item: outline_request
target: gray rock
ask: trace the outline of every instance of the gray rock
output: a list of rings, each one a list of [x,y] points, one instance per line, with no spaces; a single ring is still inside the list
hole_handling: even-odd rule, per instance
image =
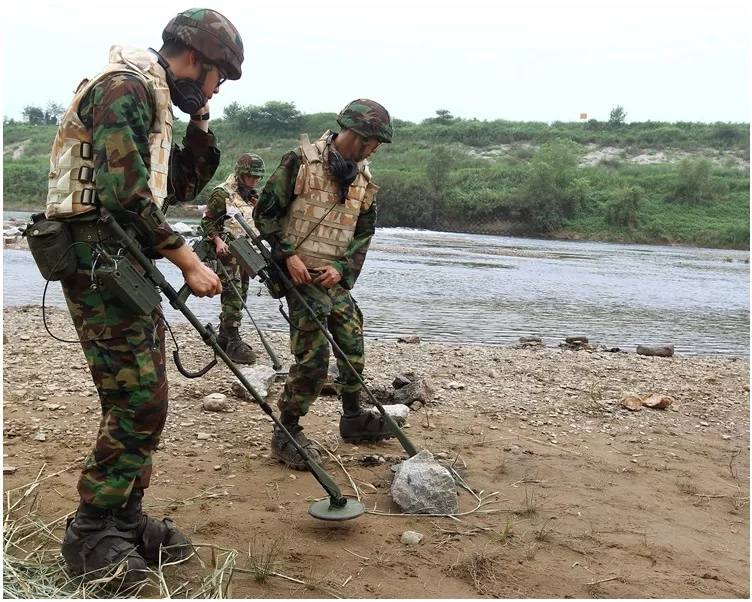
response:
[[[272,368],[265,365],[256,364],[251,366],[245,366],[240,368],[241,373],[263,400],[267,397],[268,391],[276,377],[276,371]],[[231,386],[232,392],[240,398],[246,401],[255,401],[251,395],[235,376]]]
[[[395,403],[394,397],[395,391],[383,386],[374,386],[370,387],[370,391],[379,402],[383,405],[389,405]],[[362,393],[360,398],[367,401],[370,398],[364,393]]]
[[[393,399],[392,403],[401,404],[408,406],[412,406],[415,402],[419,402],[424,405],[428,403],[432,400],[434,392],[434,388],[428,379],[420,379],[412,381],[407,385],[393,392]]]
[[[408,335],[404,335],[398,338],[398,342],[408,343],[411,344],[415,344],[420,343],[420,336],[416,334],[412,334]]]
[[[210,440],[211,438],[211,434],[207,433],[199,432],[201,433],[197,433],[197,439],[200,440]]]
[[[396,376],[392,383],[393,389],[399,389],[409,384],[418,378],[415,372],[408,372],[406,373],[401,373]]]
[[[528,343],[542,343],[542,338],[539,336],[532,335],[530,336],[523,336],[519,338],[519,343],[523,344]]]
[[[664,345],[638,345],[636,351],[638,355],[661,357],[672,357],[674,354],[674,344],[666,344]]]
[[[401,536],[400,541],[404,544],[410,546],[418,545],[423,539],[424,535],[418,532],[412,531],[405,531]]]
[[[565,341],[570,344],[579,343],[587,343],[590,341],[586,335],[573,335],[566,337]]]
[[[391,493],[395,502],[405,513],[424,514],[456,514],[458,510],[458,503],[455,483],[448,469],[436,462],[429,451],[423,450],[411,458],[397,465],[391,488]]]
[[[383,405],[384,409],[388,415],[392,417],[397,424],[401,425],[405,423],[410,412],[410,410],[408,406],[401,404],[395,404],[391,405]],[[377,417],[381,416],[379,410],[374,406],[369,409],[370,413]]]
[[[204,410],[215,412],[223,412],[228,410],[228,403],[227,396],[221,393],[213,393],[203,397],[202,406]]]

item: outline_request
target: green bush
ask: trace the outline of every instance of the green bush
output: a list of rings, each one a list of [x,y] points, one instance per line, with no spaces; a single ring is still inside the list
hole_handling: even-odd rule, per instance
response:
[[[667,196],[667,201],[685,204],[698,204],[710,200],[711,194],[711,184],[710,180],[711,164],[706,158],[691,158],[687,157],[680,162],[677,169],[676,183],[673,189]]]
[[[606,204],[604,216],[607,223],[617,227],[624,227],[632,229],[637,228],[639,217],[639,212],[645,193],[641,187],[637,186],[622,186],[613,193],[611,200]]]

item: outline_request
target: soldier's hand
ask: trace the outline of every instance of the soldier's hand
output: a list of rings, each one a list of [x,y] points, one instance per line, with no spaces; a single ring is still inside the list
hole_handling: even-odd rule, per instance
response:
[[[311,283],[311,278],[307,268],[299,256],[294,255],[287,258],[286,261],[287,268],[292,280],[295,285],[307,284]]]
[[[221,256],[225,256],[229,255],[229,247],[220,237],[216,237],[214,240],[217,255]]]
[[[221,294],[222,288],[219,278],[212,270],[202,263],[197,263],[194,267],[183,272],[184,279],[195,296],[200,297],[212,297],[217,294]]]
[[[321,273],[312,281],[315,283],[328,288],[338,283],[342,277],[338,270],[332,266],[323,266],[325,267],[315,268],[314,270]]]

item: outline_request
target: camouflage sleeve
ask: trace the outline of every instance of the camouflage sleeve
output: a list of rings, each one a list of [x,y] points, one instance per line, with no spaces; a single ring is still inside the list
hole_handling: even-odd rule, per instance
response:
[[[347,289],[352,289],[362,269],[373,236],[375,232],[377,217],[377,205],[374,201],[368,211],[363,212],[359,215],[353,238],[343,258],[331,264],[342,274],[341,285]]]
[[[206,208],[201,222],[201,226],[205,234],[208,238],[212,238],[224,229],[217,225],[217,220],[226,215],[227,211],[226,203],[229,198],[227,191],[220,187],[216,187],[213,191],[207,202]]]
[[[190,202],[200,193],[213,177],[220,162],[220,151],[215,147],[216,142],[214,134],[210,131],[206,133],[189,120],[184,139],[182,150],[177,144],[173,145],[170,160],[170,178],[168,184],[169,193],[180,202]]]
[[[253,215],[256,226],[261,233],[272,235],[276,240],[273,249],[277,259],[282,259],[296,254],[296,250],[293,244],[283,234],[280,222],[285,215],[288,207],[294,199],[294,193],[295,183],[300,164],[299,155],[294,151],[290,151],[283,156],[280,164],[269,178],[264,187],[254,209]]]
[[[143,83],[134,76],[120,73],[102,80],[83,101],[79,113],[82,120],[92,133],[95,160],[97,192],[102,206],[117,217],[119,212],[126,210],[142,215],[155,206],[148,183],[150,159],[149,136],[153,115],[153,102]],[[203,180],[210,170],[211,157],[219,152],[214,147],[207,147],[214,150],[206,151],[203,161],[193,157],[192,150],[180,152],[192,154],[188,162],[194,165],[194,175],[184,179],[171,168],[177,164],[171,159],[170,180],[176,175],[176,194],[190,194],[191,189],[198,191],[207,183]],[[186,242],[165,223],[153,230],[155,239],[154,250],[177,249]],[[197,149],[202,145],[193,141],[197,138],[187,130],[186,143]],[[205,136],[204,144],[213,144],[213,138],[193,126],[196,130]],[[185,174],[186,158],[181,158],[176,162],[181,168],[181,173]]]

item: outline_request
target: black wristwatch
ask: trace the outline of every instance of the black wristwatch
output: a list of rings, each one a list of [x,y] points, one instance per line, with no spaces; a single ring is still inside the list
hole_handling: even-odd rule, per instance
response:
[[[190,119],[194,121],[206,121],[210,119],[210,115],[207,111],[207,113],[190,115]]]

